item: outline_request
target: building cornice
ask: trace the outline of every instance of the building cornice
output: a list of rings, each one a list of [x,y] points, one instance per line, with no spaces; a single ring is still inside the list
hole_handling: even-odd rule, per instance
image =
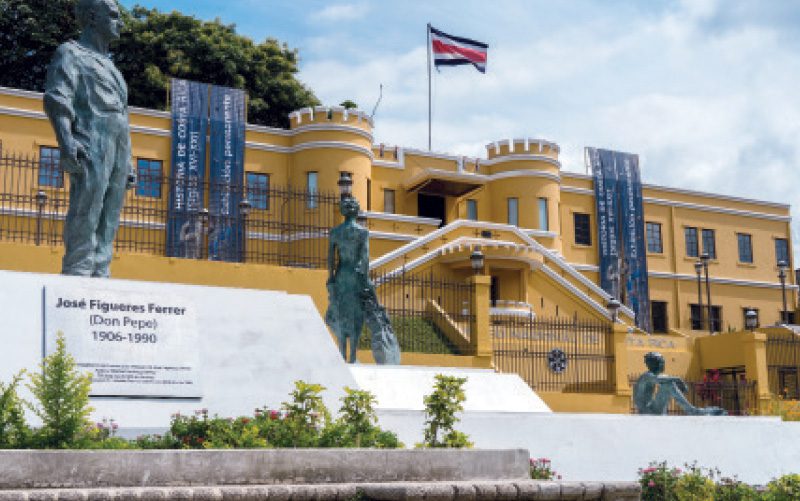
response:
[[[642,185],[643,189],[648,189],[670,193],[709,198],[740,203],[744,203],[769,207],[784,209],[789,209],[791,205],[782,203],[733,196],[687,189],[670,187],[659,185],[644,183]],[[562,177],[567,178],[579,179],[593,181],[593,176],[576,172],[568,171],[562,171]],[[575,187],[569,187],[578,190],[582,189]],[[589,190],[592,194],[594,190]]]
[[[429,218],[399,214],[371,211],[362,211],[361,215],[369,219],[383,220],[387,221],[408,223],[434,226],[438,227],[441,223],[441,219]]]
[[[560,169],[561,169],[561,161],[545,155],[533,154],[514,154],[512,153],[486,160],[481,161],[481,165],[485,165],[489,166],[503,163],[519,161],[531,161],[548,163]]]
[[[366,139],[372,144],[373,137],[372,134],[361,128],[350,125],[340,124],[325,124],[313,123],[306,125],[302,125],[294,128],[291,132],[295,135],[308,132],[323,132],[327,131],[336,132],[344,132],[358,135]]]

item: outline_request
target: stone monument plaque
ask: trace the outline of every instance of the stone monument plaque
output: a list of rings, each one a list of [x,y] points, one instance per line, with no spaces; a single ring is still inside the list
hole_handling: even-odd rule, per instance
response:
[[[98,282],[98,287],[82,288],[51,286],[44,288],[44,350],[46,355],[54,351],[57,332],[64,333],[67,350],[75,358],[78,368],[93,374],[91,396],[201,398],[202,394],[199,373],[199,352],[195,306],[190,301],[178,296],[143,292],[139,290],[126,290],[118,284],[111,286]]]

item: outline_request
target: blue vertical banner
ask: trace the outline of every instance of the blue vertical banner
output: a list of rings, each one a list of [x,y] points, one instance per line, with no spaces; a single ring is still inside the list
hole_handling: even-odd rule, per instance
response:
[[[171,86],[172,143],[171,158],[171,169],[166,241],[166,255],[173,257],[199,257],[199,243],[202,238],[202,228],[199,219],[203,204],[204,191],[203,189],[206,166],[206,148],[208,125],[209,85],[180,79],[172,79]]]
[[[646,253],[641,179],[637,155],[593,148],[586,148],[586,160],[593,173],[596,204],[601,288],[634,311],[638,328],[651,333],[649,290]]]
[[[244,230],[242,226],[243,221],[239,212],[239,205],[243,191],[246,112],[245,114],[246,94],[242,90],[217,86],[211,86],[211,119],[209,190],[209,259],[225,261],[242,261],[244,256]]]

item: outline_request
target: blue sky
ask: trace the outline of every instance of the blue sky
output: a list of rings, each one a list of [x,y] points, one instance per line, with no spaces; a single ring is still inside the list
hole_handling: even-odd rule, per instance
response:
[[[425,25],[429,22],[444,31],[489,43],[488,71],[484,76],[470,67],[446,68],[434,75],[433,150],[485,157],[485,145],[491,141],[521,137],[539,137],[560,143],[564,170],[583,171],[583,146],[597,146],[639,153],[645,182],[789,203],[793,204],[795,249],[800,250],[800,59],[800,2],[776,0],[570,1],[504,0],[343,0],[339,1],[297,0],[122,0],[128,8],[134,3],[237,24],[239,32],[258,40],[274,37],[301,51],[301,77],[326,105],[351,99],[370,112],[383,83],[384,95],[376,114],[375,142],[422,148],[427,146],[427,95]]]

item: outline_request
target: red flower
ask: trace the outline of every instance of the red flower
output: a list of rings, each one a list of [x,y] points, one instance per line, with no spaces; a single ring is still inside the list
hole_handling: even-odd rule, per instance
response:
[[[270,419],[275,420],[279,418],[280,417],[280,413],[278,411],[274,410],[272,411],[270,411]]]

